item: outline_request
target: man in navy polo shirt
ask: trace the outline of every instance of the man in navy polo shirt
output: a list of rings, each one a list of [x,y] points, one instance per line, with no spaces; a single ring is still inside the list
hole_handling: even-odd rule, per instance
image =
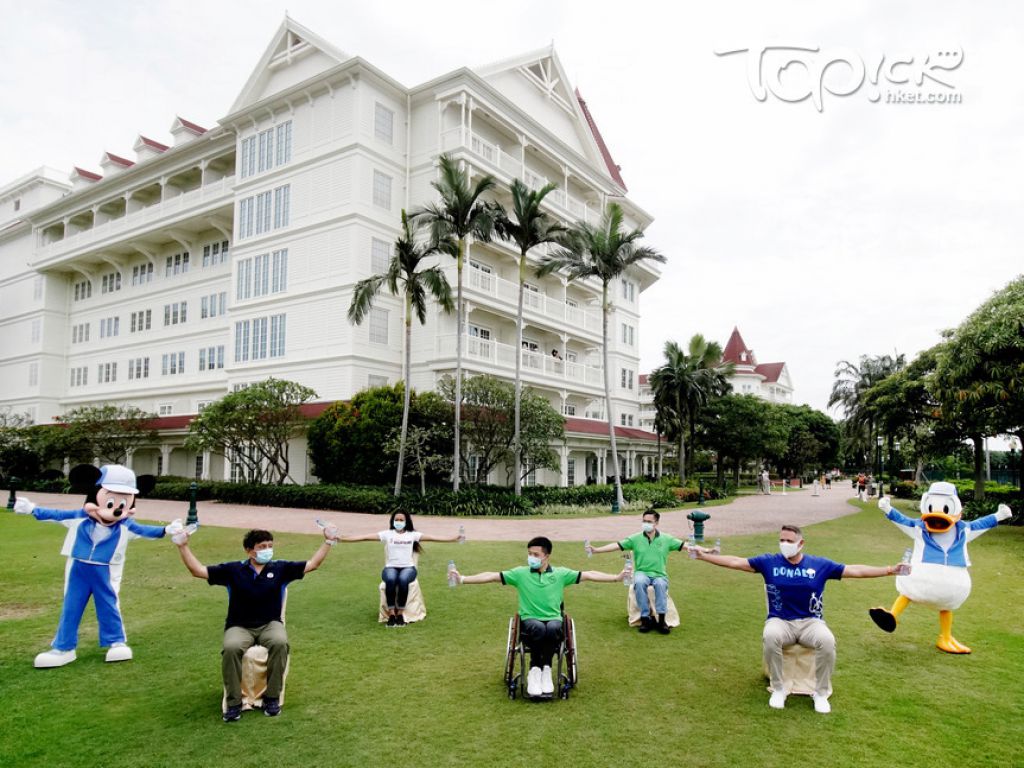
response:
[[[765,582],[768,613],[763,632],[763,652],[771,683],[770,708],[784,709],[787,694],[784,688],[782,669],[782,648],[796,643],[815,650],[816,683],[813,698],[815,711],[824,714],[832,711],[828,699],[831,677],[835,664],[835,638],[823,619],[823,594],[827,580],[846,578],[870,578],[898,574],[900,566],[845,565],[826,558],[803,554],[804,541],[799,526],[783,525],[779,537],[779,553],[768,553],[749,558],[719,555],[701,547],[694,547],[697,558],[717,565],[742,571],[761,574]]]
[[[242,541],[248,559],[207,566],[202,565],[188,547],[188,533],[182,533],[175,537],[183,562],[192,575],[207,580],[209,584],[227,586],[229,598],[222,653],[222,672],[226,694],[227,708],[223,715],[224,722],[240,720],[242,703],[241,682],[242,656],[255,643],[268,649],[267,674],[267,688],[263,700],[264,715],[277,716],[281,711],[280,698],[289,649],[287,633],[282,621],[283,602],[287,585],[319,567],[329,551],[337,542],[337,530],[331,525],[324,529],[324,542],[308,562],[273,560],[273,534],[264,530],[250,530]]]

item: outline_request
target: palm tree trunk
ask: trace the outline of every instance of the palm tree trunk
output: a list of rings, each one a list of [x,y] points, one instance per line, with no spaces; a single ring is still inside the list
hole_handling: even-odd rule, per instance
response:
[[[404,380],[404,392],[403,413],[400,438],[400,446],[394,492],[395,497],[400,496],[404,467],[404,460],[407,435],[411,395],[411,343],[412,309],[411,297],[407,293],[406,298]]]
[[[602,308],[602,345],[606,407],[612,456],[614,485],[615,485],[615,502],[613,506],[613,513],[619,513],[624,503],[621,484],[616,440],[610,394],[608,342],[608,283],[606,279],[603,283]]]
[[[685,486],[686,480],[686,459],[685,436],[686,426],[683,422],[683,415],[681,399],[677,396],[677,406],[676,410],[679,420],[679,453],[678,460],[679,466],[680,486]]]
[[[523,313],[526,254],[522,253],[520,258],[519,271],[517,314],[516,360],[515,373],[514,414],[514,491],[516,496],[521,496],[522,490],[522,464],[520,430],[521,408],[521,376],[523,325]]]
[[[662,475],[662,450],[661,435],[660,430],[657,430],[657,457],[658,461],[657,468],[657,479],[660,480]]]
[[[974,445],[974,497],[976,501],[982,501],[985,497],[984,449],[984,437],[977,435],[970,438]]]
[[[465,238],[460,238],[458,242],[457,263],[457,314],[456,367],[454,418],[454,455],[452,481],[453,485],[453,492],[458,492],[460,487],[461,467],[461,406],[462,384],[462,345],[464,320],[463,293],[463,259],[465,243]]]

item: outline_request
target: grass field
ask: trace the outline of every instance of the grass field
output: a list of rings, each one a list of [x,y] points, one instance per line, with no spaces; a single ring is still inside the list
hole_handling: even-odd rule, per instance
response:
[[[513,590],[495,585],[445,587],[444,565],[453,556],[463,573],[510,567],[525,562],[524,546],[508,544],[428,544],[419,565],[429,618],[405,629],[387,629],[375,623],[381,548],[374,543],[337,546],[322,568],[291,588],[287,613],[292,653],[284,710],[276,720],[252,712],[229,726],[220,721],[219,649],[227,594],[187,574],[171,542],[136,540],[130,545],[121,600],[135,660],[107,666],[99,649],[91,606],[83,624],[78,661],[60,670],[34,670],[31,661],[53,638],[61,600],[63,527],[0,513],[5,569],[0,592],[0,766],[362,766],[624,766],[628,765],[747,766],[1008,766],[1021,765],[1020,710],[1024,676],[1024,528],[998,528],[972,543],[974,593],[956,615],[954,633],[975,652],[958,658],[935,650],[937,614],[911,605],[894,635],[879,632],[866,616],[869,606],[890,604],[896,594],[891,578],[829,583],[825,615],[839,642],[831,716],[817,715],[807,697],[791,697],[784,711],[769,710],[759,656],[764,594],[759,576],[720,569],[678,556],[670,562],[671,589],[684,623],[669,636],[641,635],[626,628],[624,587],[617,584],[585,584],[569,588],[566,605],[579,625],[580,681],[570,700],[536,704],[506,699],[501,679],[506,626],[516,602]],[[807,528],[808,551],[846,562],[893,563],[907,540],[871,506],[856,515]],[[192,546],[203,562],[241,558],[241,531],[206,527],[196,534]],[[580,544],[555,544],[554,564],[614,571],[620,562],[613,554],[586,559]],[[274,549],[282,559],[304,559],[315,551],[317,536],[281,535]],[[725,539],[725,552],[745,555],[776,550],[774,534]]]

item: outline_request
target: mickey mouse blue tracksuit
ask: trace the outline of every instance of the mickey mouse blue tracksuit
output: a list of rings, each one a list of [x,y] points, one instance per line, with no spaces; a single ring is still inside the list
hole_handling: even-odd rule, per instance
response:
[[[87,515],[84,509],[72,510],[45,509],[36,507],[32,513],[37,520],[59,522],[69,529],[61,553],[68,558],[65,574],[64,601],[57,633],[52,643],[54,650],[69,651],[77,647],[79,625],[89,597],[93,596],[99,627],[99,645],[105,647],[118,642],[127,642],[118,599],[127,543],[134,538],[162,538],[165,534],[164,527],[143,525],[130,518],[119,521],[110,526],[103,526]]]

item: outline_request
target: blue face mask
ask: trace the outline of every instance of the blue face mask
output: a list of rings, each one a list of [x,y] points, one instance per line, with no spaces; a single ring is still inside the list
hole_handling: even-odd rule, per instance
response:
[[[532,570],[539,570],[542,564],[542,559],[535,557],[531,555],[527,557],[527,562],[529,566]]]
[[[273,559],[273,548],[267,548],[256,552],[255,558],[257,563],[262,564],[267,564]]]
[[[397,520],[393,523],[395,531],[402,531],[405,529],[406,525],[405,521]]]

